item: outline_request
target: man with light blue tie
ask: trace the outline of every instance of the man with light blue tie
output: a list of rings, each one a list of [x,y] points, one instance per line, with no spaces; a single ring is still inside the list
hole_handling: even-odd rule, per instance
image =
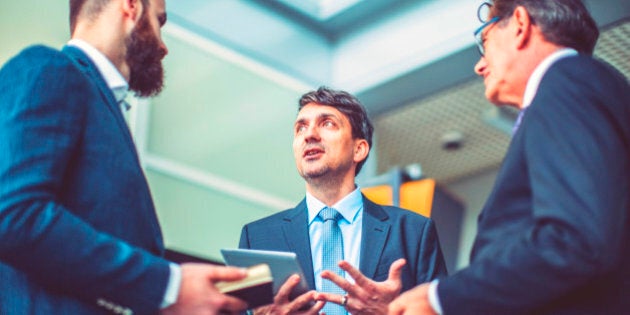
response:
[[[299,102],[299,112],[294,125],[293,151],[298,172],[306,181],[306,198],[295,207],[243,226],[239,247],[244,248],[296,252],[310,289],[315,289],[290,301],[289,294],[299,281],[298,275],[289,278],[276,295],[274,303],[254,310],[254,314],[285,314],[289,313],[316,314],[321,311],[327,314],[384,314],[387,310],[387,304],[401,292],[445,274],[446,270],[434,223],[428,218],[399,208],[377,205],[364,197],[355,183],[355,178],[368,156],[372,141],[373,127],[364,108],[358,100],[347,92],[322,87],[302,96]]]

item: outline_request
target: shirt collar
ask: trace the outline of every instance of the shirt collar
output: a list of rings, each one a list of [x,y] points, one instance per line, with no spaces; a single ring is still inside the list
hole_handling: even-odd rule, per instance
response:
[[[362,195],[358,186],[356,189],[332,206],[332,207],[340,213],[347,222],[354,223],[355,220],[359,211],[363,205]],[[318,214],[326,205],[308,192],[306,194],[306,201],[308,213],[308,223],[309,225],[316,219]]]
[[[537,66],[532,74],[528,80],[525,91],[523,99],[522,110],[528,107],[531,103],[536,94],[539,85],[542,78],[546,72],[551,66],[552,64],[561,59],[567,57],[577,55],[577,51],[571,48],[563,48],[553,53],[548,56]]]
[[[72,39],[66,44],[69,46],[74,46],[82,51],[92,60],[103,77],[118,103],[122,102],[125,98],[128,92],[128,84],[122,75],[106,56],[90,44],[83,40],[79,39]]]

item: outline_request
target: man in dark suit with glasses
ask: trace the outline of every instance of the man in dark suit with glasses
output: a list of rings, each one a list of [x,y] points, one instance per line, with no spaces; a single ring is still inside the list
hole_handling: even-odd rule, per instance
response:
[[[630,310],[630,88],[627,79],[610,66],[591,57],[599,33],[595,22],[580,0],[497,0],[483,5],[480,11],[484,23],[475,33],[482,56],[475,67],[477,74],[483,77],[486,88],[485,95],[493,104],[514,106],[522,111],[509,148],[496,179],[495,186],[480,215],[470,266],[451,276],[416,288],[402,295],[390,304],[390,314],[627,314]]]

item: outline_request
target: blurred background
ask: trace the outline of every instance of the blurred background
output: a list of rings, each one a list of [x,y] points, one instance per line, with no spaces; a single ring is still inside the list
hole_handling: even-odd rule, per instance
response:
[[[237,247],[242,225],[297,204],[304,196],[304,183],[297,173],[292,153],[292,127],[297,111],[297,101],[301,95],[322,85],[351,92],[365,104],[375,125],[375,141],[369,160],[357,181],[362,186],[395,171],[410,179],[433,178],[439,191],[461,207],[454,231],[440,230],[440,234],[454,233],[456,254],[450,271],[466,266],[476,230],[476,219],[492,187],[497,170],[506,151],[516,113],[513,109],[496,107],[485,101],[483,83],[472,70],[479,57],[471,34],[481,23],[475,14],[480,1],[450,0],[167,0],[168,23],[163,29],[163,38],[170,51],[165,60],[166,88],[158,98],[135,100],[129,121],[151,187],[167,246],[170,250],[222,262],[219,249]],[[60,48],[69,38],[67,1],[38,0],[0,1],[0,65],[28,45],[38,43]],[[594,55],[616,66],[626,77],[630,77],[630,0],[587,0],[586,4],[600,26],[602,32]],[[433,206],[433,214],[440,211],[440,206]]]

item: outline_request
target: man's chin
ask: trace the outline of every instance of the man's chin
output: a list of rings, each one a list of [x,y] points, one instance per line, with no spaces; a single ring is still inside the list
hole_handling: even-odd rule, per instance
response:
[[[490,89],[487,88],[485,92],[485,96],[488,101],[493,104],[498,105],[502,105],[502,104],[499,99],[499,96],[496,90]]]
[[[137,96],[144,97],[150,97],[157,96],[162,91],[164,84],[164,79],[163,70],[161,64],[155,64],[151,65],[147,65],[142,69],[136,69],[132,68],[132,78],[129,83],[130,90],[132,90]],[[146,72],[139,72],[144,71]]]
[[[324,177],[328,172],[329,171],[325,168],[319,168],[321,169],[316,169],[304,170],[301,174],[303,178],[307,180],[310,179],[318,179]]]

